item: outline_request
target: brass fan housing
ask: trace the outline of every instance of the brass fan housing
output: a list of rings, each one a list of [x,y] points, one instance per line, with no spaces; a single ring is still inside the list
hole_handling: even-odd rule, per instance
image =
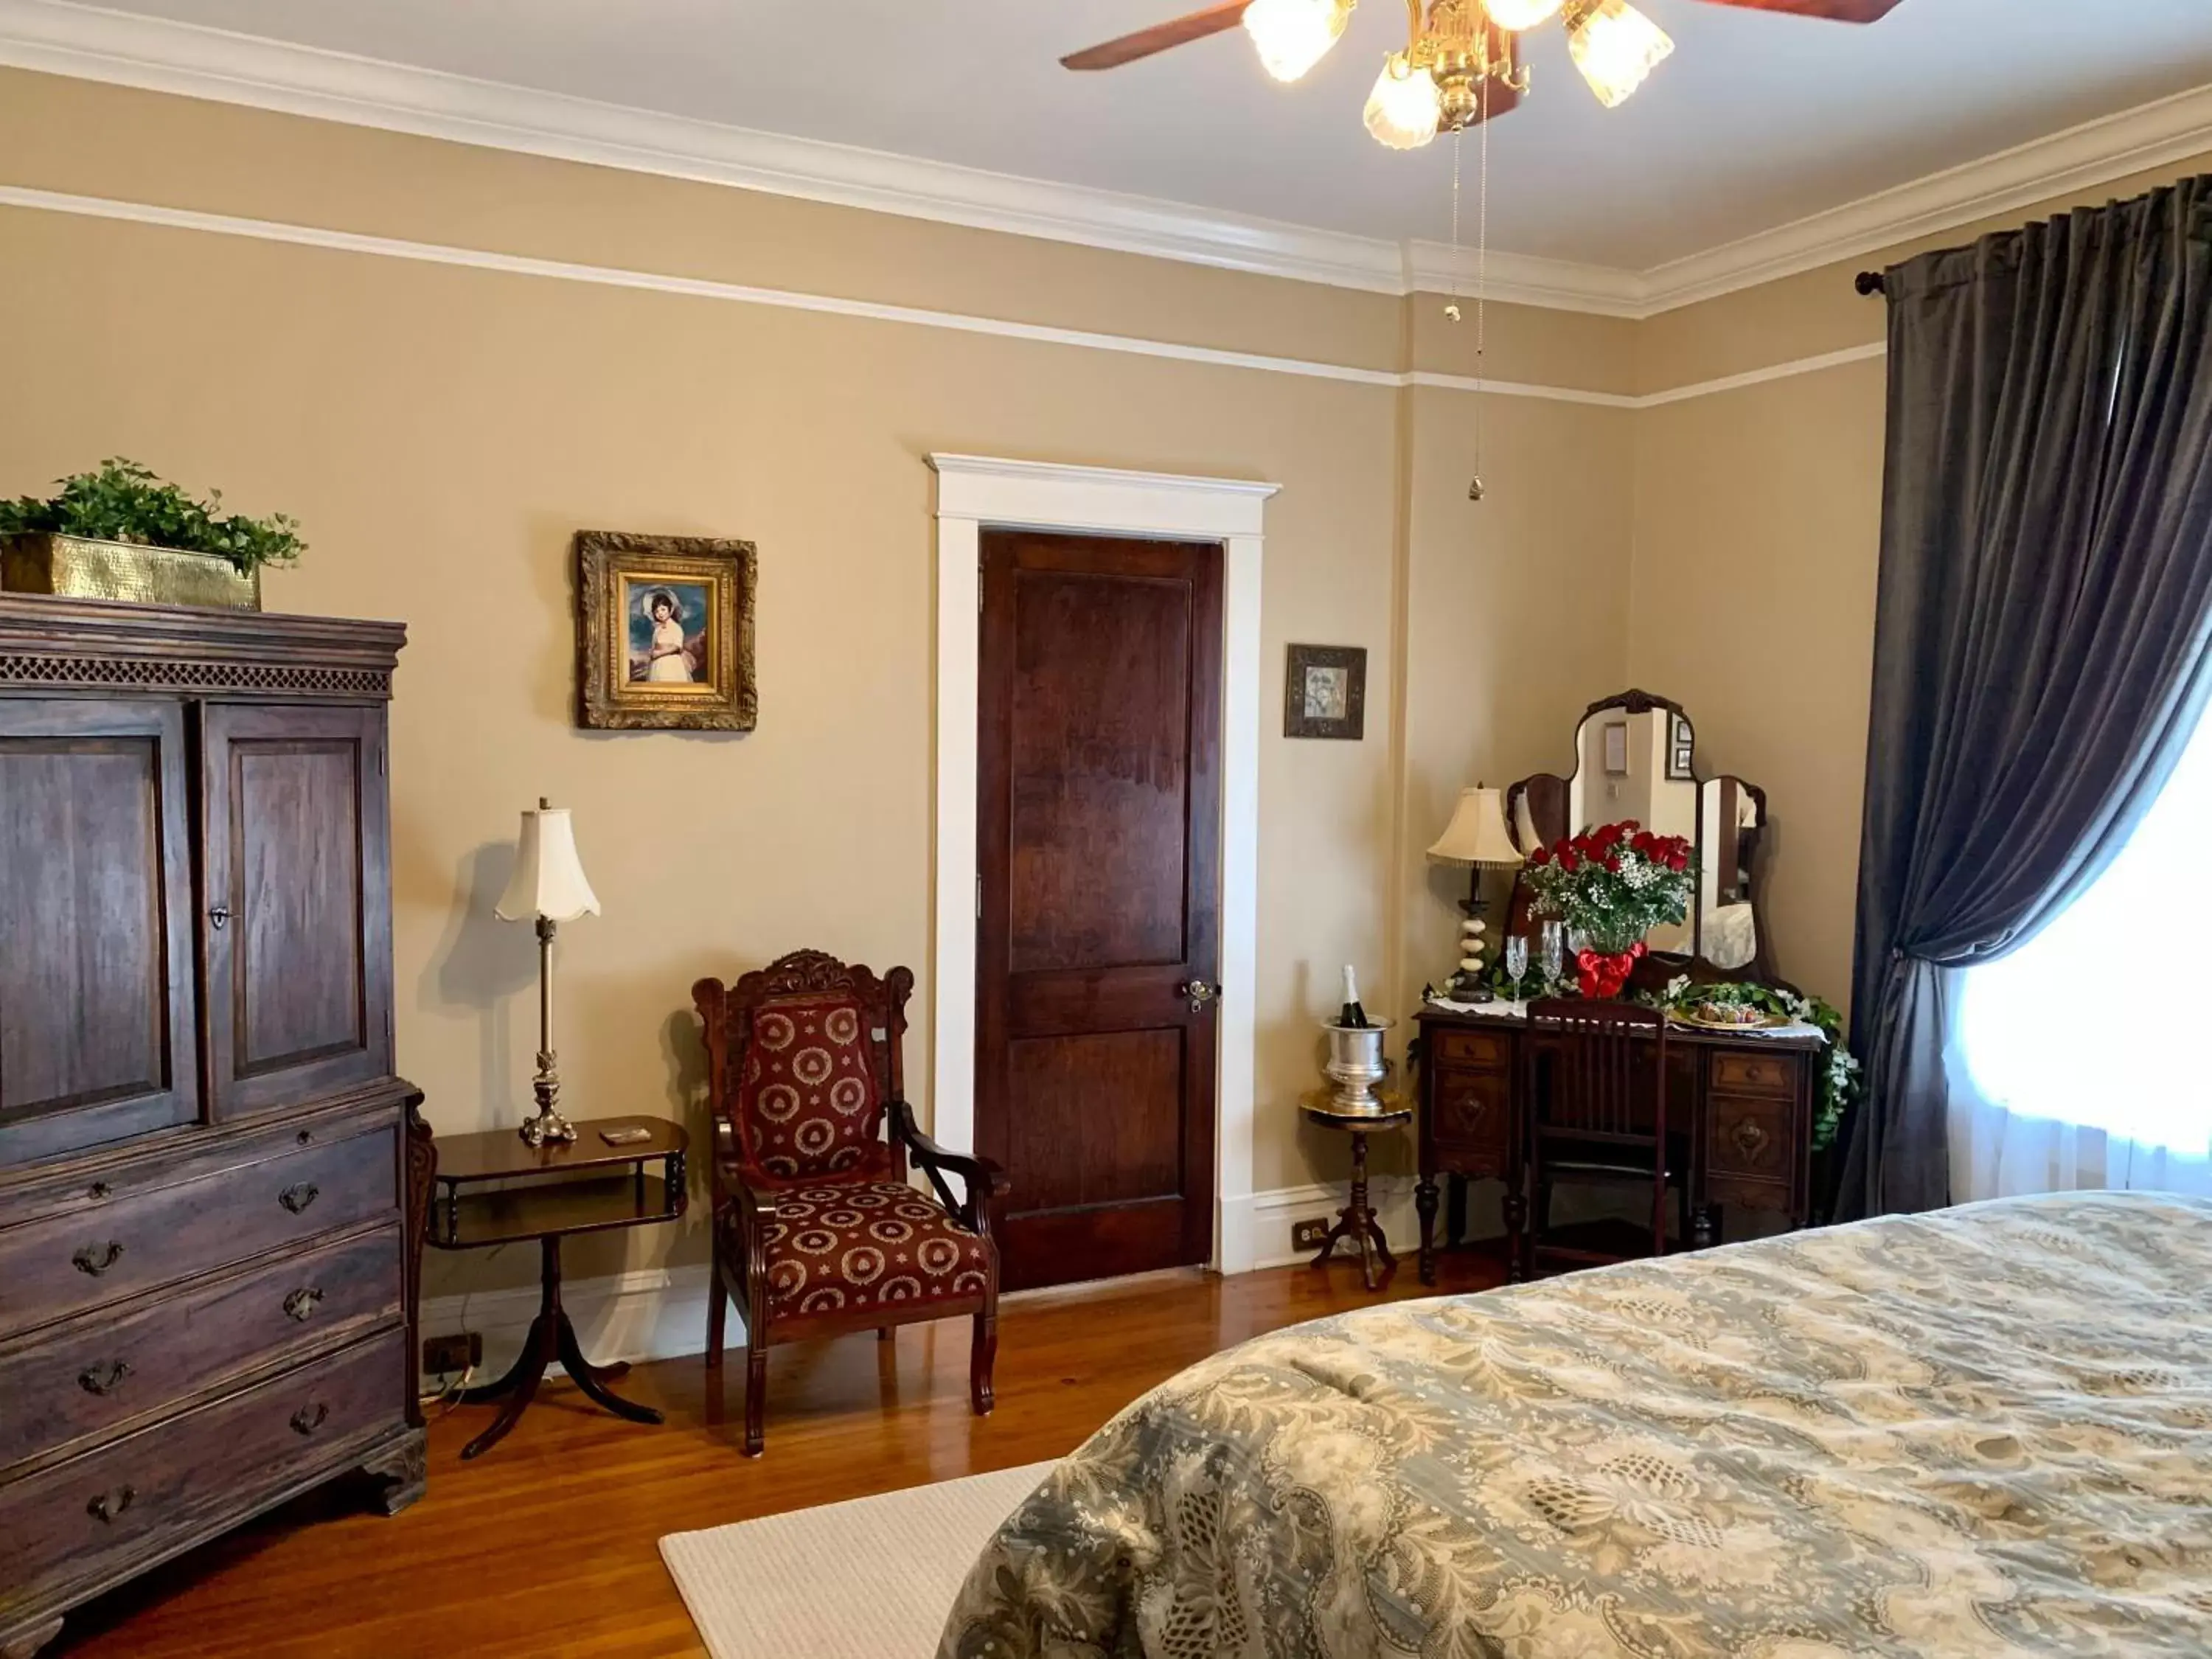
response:
[[[1408,64],[1430,70],[1439,91],[1439,131],[1458,133],[1475,125],[1485,117],[1485,81],[1495,82],[1499,88],[1516,95],[1528,92],[1529,81],[1527,67],[1517,63],[1514,36],[1491,25],[1477,0],[1431,0],[1425,18],[1421,0],[1407,0],[1409,27]],[[1494,93],[1490,100],[1491,112],[1497,112],[1498,104]]]

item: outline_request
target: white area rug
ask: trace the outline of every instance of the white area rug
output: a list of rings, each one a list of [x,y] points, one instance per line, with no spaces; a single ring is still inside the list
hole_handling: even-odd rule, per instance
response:
[[[659,1548],[714,1659],[932,1659],[958,1588],[992,1534],[1054,1467],[1045,1462],[661,1538]]]

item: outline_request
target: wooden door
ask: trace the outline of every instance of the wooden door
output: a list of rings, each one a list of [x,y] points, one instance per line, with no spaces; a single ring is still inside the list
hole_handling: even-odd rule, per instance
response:
[[[976,1135],[979,1150],[1005,1164],[1011,1180],[1002,1267],[1007,1288],[1069,1282],[1206,1261],[1212,1241],[1220,842],[1221,549],[1218,546],[989,531],[983,535],[979,755],[979,909]]]
[[[391,949],[384,720],[380,708],[212,705],[204,709],[203,794],[209,1088],[216,1117],[231,1118],[307,1099],[390,1073]]]
[[[0,700],[0,1164],[46,1157],[195,1120],[198,1115],[192,951],[192,904],[183,708],[175,702]]]

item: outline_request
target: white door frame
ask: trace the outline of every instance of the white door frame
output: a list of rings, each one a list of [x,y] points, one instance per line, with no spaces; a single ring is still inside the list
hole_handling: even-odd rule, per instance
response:
[[[927,458],[936,476],[935,851],[931,979],[933,1136],[951,1149],[973,1151],[974,1123],[980,572],[980,534],[985,525],[1221,544],[1224,547],[1224,649],[1221,887],[1214,1265],[1221,1273],[1247,1272],[1258,1258],[1249,1224],[1254,1121],[1256,944],[1257,772],[1261,697],[1261,616],[1264,504],[1278,484],[935,453]]]

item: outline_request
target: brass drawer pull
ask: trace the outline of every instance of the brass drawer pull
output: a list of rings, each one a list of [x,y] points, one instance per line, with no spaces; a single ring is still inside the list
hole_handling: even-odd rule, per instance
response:
[[[283,1306],[287,1316],[295,1322],[304,1323],[310,1318],[324,1297],[323,1290],[316,1287],[303,1287],[294,1291],[285,1297]]]
[[[287,1211],[295,1215],[303,1212],[319,1196],[319,1189],[317,1184],[311,1182],[297,1183],[286,1188],[278,1195],[278,1201]]]
[[[330,1410],[325,1403],[318,1402],[301,1407],[290,1419],[290,1426],[303,1437],[311,1436],[320,1428],[328,1417]]]
[[[99,1246],[88,1246],[80,1249],[72,1257],[73,1264],[79,1271],[94,1277],[103,1275],[124,1255],[124,1246],[119,1241],[110,1240]]]
[[[221,932],[231,919],[232,912],[228,906],[218,904],[210,908],[208,913],[209,919],[215,929]]]
[[[112,1524],[131,1508],[136,1498],[135,1488],[125,1484],[110,1492],[102,1492],[94,1497],[87,1505],[88,1514],[104,1523]]]
[[[78,1380],[84,1391],[97,1396],[105,1396],[112,1392],[132,1371],[127,1362],[115,1360],[94,1364],[81,1373]]]

